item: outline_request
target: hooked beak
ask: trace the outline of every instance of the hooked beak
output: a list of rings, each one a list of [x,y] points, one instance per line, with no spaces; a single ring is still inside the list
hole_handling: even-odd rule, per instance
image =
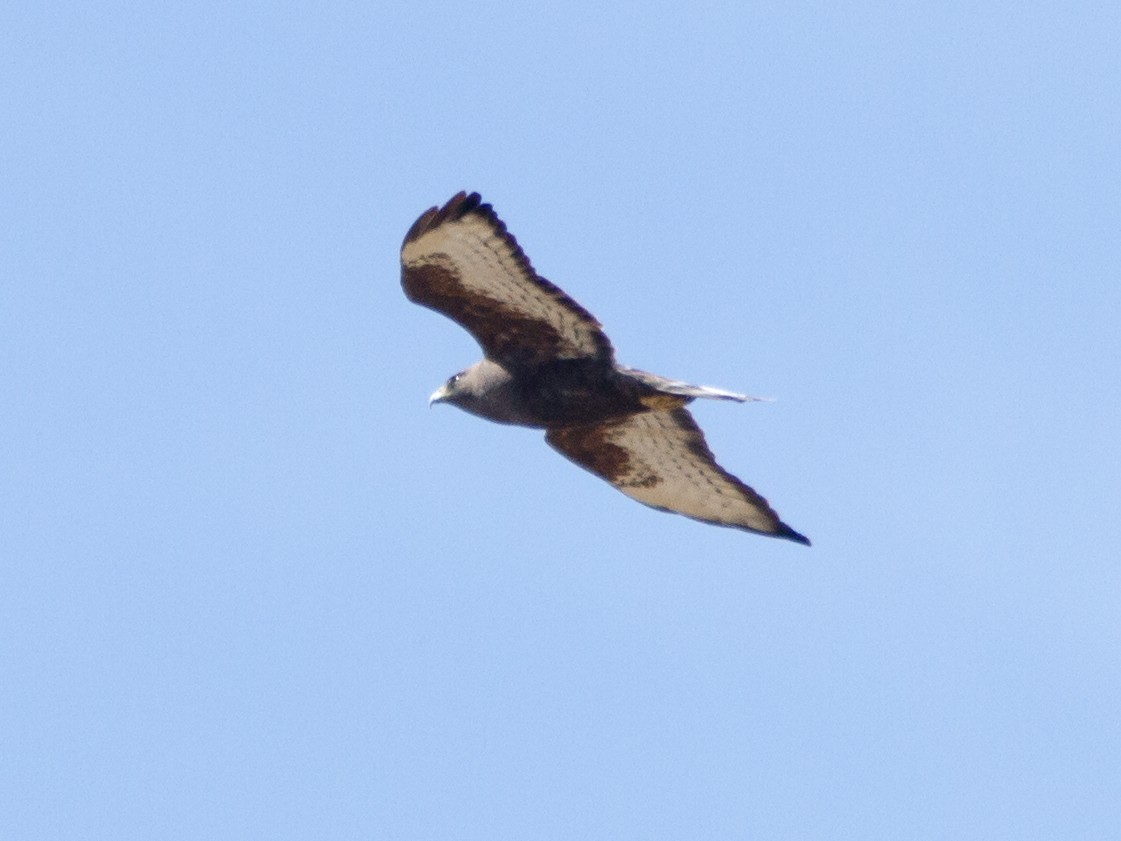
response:
[[[430,395],[428,402],[429,409],[435,404],[447,401],[450,396],[448,386],[445,384]]]

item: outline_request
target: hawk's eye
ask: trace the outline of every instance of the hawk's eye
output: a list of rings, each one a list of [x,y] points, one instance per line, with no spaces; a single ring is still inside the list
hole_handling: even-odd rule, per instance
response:
[[[460,381],[463,375],[462,373],[457,373],[451,377],[449,381],[449,385],[454,385]]]

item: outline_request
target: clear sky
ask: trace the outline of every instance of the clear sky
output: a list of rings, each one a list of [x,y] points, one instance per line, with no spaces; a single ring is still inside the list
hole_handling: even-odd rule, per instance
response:
[[[1116,3],[420,3],[13,3],[0,14],[0,839],[1100,839],[1121,837],[1121,14]],[[398,244],[415,216],[463,188],[483,193],[539,268],[601,319],[627,365],[777,399],[777,403],[696,407],[720,462],[761,491],[812,549],[647,510],[561,459],[533,431],[495,426],[448,407],[426,408],[427,394],[480,353],[457,325],[406,301],[399,287]]]

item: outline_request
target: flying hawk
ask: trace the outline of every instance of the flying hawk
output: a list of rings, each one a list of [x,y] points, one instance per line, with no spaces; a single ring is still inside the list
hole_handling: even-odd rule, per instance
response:
[[[491,207],[476,193],[459,193],[440,208],[429,208],[410,228],[401,247],[402,286],[409,300],[444,314],[468,330],[482,347],[485,359],[452,377],[430,397],[430,404],[445,402],[495,422],[546,429],[546,442],[569,459],[646,505],[706,522],[809,544],[810,540],[784,523],[763,497],[717,464],[686,404],[699,397],[744,402],[752,397],[672,380],[617,364],[611,343],[596,318],[555,285],[536,274],[528,258]]]

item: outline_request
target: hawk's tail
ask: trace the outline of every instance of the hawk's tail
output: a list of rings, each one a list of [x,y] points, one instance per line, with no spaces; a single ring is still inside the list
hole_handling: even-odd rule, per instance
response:
[[[712,387],[696,385],[659,376],[637,369],[619,366],[622,372],[639,380],[646,385],[666,394],[692,399],[701,398],[742,402],[755,402],[760,401],[771,402],[773,398],[756,397]]]

